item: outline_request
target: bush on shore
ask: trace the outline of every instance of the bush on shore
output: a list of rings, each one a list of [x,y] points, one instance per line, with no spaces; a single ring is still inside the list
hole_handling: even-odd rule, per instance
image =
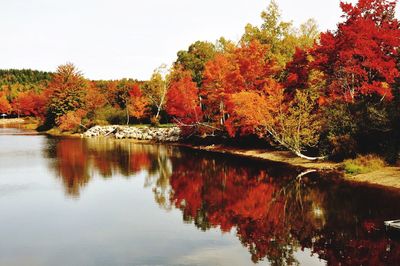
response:
[[[384,160],[378,156],[376,155],[370,154],[368,155],[360,155],[358,156],[354,159],[349,159],[344,161],[343,163],[343,167],[346,173],[352,175],[363,174],[368,173],[379,170],[380,169],[386,166],[386,164]]]

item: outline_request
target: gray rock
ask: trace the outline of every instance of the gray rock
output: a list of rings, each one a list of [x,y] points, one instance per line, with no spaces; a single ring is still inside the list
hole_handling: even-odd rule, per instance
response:
[[[142,128],[123,126],[112,125],[110,126],[95,126],[83,133],[83,137],[91,138],[92,137],[100,137],[109,136],[118,139],[128,138],[142,140],[147,140],[161,142],[174,142],[179,141],[181,132],[178,127],[166,128],[160,128],[140,127]]]

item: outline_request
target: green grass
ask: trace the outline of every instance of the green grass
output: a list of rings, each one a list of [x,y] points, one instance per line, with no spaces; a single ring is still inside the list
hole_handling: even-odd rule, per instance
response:
[[[160,125],[157,127],[163,128],[167,128],[174,127],[177,125],[172,123],[171,123],[168,123],[164,124],[158,124]]]
[[[346,173],[352,175],[363,174],[368,173],[379,170],[380,169],[386,166],[385,161],[379,157],[375,155],[364,155],[362,156],[360,155],[356,157],[358,158],[346,160],[343,163],[343,167]]]
[[[176,124],[168,123],[166,124],[160,124],[157,126],[155,127],[164,128],[168,128],[176,126]],[[128,126],[135,127],[151,127],[151,124],[131,124]]]

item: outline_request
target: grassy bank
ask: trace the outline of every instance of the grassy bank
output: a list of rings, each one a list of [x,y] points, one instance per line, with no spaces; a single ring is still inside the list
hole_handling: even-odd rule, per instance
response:
[[[42,132],[42,133],[53,136],[62,137],[81,137],[81,133],[76,133],[69,131],[63,131],[57,128],[52,128],[52,129]]]
[[[355,182],[362,182],[370,184],[378,185],[391,188],[400,189],[400,167],[388,166],[383,159],[378,156],[369,154],[371,155],[358,156],[354,159],[349,159],[344,161],[341,169],[345,172],[344,177],[347,180]]]

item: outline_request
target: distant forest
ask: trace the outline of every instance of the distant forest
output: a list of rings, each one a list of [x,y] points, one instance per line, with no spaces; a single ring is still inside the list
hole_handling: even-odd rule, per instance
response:
[[[27,69],[10,69],[4,70],[0,69],[0,86],[7,85],[13,85],[17,84],[26,85],[39,84],[45,82],[49,82],[51,79],[53,74],[54,73],[35,70]]]

